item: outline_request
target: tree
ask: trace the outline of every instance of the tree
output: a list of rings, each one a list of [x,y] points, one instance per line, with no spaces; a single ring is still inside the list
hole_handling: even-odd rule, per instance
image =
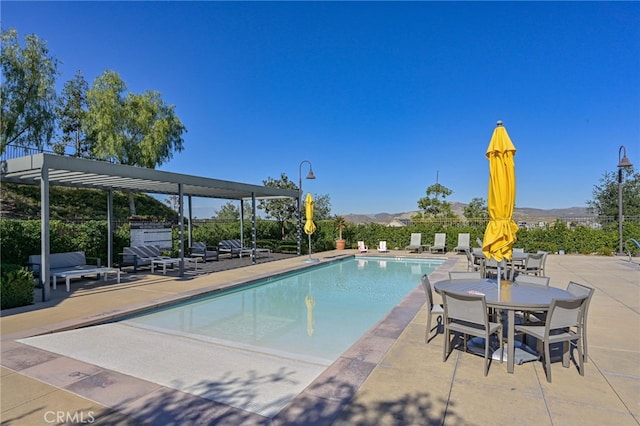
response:
[[[71,156],[85,158],[91,158],[91,143],[82,127],[87,110],[87,104],[86,95],[88,88],[88,84],[84,78],[80,70],[78,70],[75,77],[65,83],[56,108],[56,113],[61,133],[57,142],[52,145],[54,152],[60,155],[65,155],[68,147],[74,148]]]
[[[450,204],[444,200],[446,197],[452,195],[453,191],[438,183],[429,186],[426,191],[426,197],[421,198],[418,202],[418,207],[424,211],[426,217],[455,217]],[[441,196],[443,200],[439,200]]]
[[[267,218],[272,218],[278,222],[280,226],[282,240],[286,239],[286,231],[285,226],[286,222],[291,221],[297,224],[297,202],[295,199],[287,198],[278,199],[259,200],[259,208],[265,211]],[[281,177],[277,180],[270,177],[262,182],[266,187],[271,187],[298,190],[297,185],[290,180],[285,173],[281,173]]]
[[[0,153],[4,153],[8,143],[25,147],[34,147],[40,150],[49,143],[53,135],[55,127],[55,116],[54,107],[56,100],[56,93],[54,87],[57,72],[58,61],[50,56],[45,42],[41,41],[36,35],[26,35],[25,40],[25,48],[21,47],[18,40],[18,32],[14,29],[9,29],[0,35],[2,46],[0,55],[2,75],[2,82],[0,86],[0,99],[2,119],[0,123]]]
[[[488,209],[485,198],[477,197],[472,199],[468,205],[464,209],[463,214],[465,218],[470,219],[485,219],[489,218]]]
[[[168,195],[164,201],[173,211],[178,212],[179,212],[180,201],[180,197],[178,195],[172,194],[173,195]]]
[[[327,220],[331,219],[331,203],[329,195],[315,194],[314,197],[314,221]]]
[[[87,101],[88,109],[83,127],[92,143],[91,151],[95,158],[127,165],[146,167],[153,169],[172,157],[174,151],[180,152],[183,148],[182,134],[187,130],[174,111],[174,106],[167,105],[162,99],[159,92],[147,91],[142,94],[125,93],[127,87],[118,74],[112,71],[106,71],[97,78],[87,92]],[[135,215],[135,205],[130,195],[130,212]]]
[[[240,220],[240,210],[238,206],[231,201],[229,201],[221,207],[219,211],[216,211],[215,216],[217,220],[228,222],[236,222]]]
[[[599,181],[600,185],[594,185],[592,194],[593,198],[585,203],[599,216],[606,216],[618,218],[618,172],[605,172]],[[623,186],[622,199],[624,216],[640,216],[640,174],[636,172],[632,166],[628,168],[622,168]]]

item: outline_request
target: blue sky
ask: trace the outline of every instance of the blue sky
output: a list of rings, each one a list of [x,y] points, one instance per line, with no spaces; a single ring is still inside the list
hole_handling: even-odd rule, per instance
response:
[[[50,53],[60,60],[59,88],[80,69],[89,83],[108,69],[118,72],[131,92],[159,91],[187,127],[184,150],[158,169],[255,184],[284,173],[297,183],[301,161],[310,160],[317,180],[303,180],[303,191],[330,195],[333,214],[417,211],[417,202],[436,180],[454,192],[447,200],[468,203],[473,197],[487,198],[488,164],[484,154],[497,120],[502,120],[516,147],[517,207],[552,208],[584,206],[603,173],[616,170],[619,146],[625,144],[630,161],[640,165],[640,2],[130,2],[5,2],[1,4],[2,29],[16,27],[21,38],[34,33],[47,42]],[[196,217],[209,217],[221,203],[197,198],[194,202]],[[309,169],[302,165],[303,178]]]

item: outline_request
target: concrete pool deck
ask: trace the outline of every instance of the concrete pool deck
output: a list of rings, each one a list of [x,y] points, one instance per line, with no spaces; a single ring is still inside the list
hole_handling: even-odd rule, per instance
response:
[[[2,366],[1,387],[2,425],[82,423],[135,425],[142,424],[296,424],[332,425],[495,424],[535,422],[539,424],[601,424],[640,425],[640,266],[620,257],[551,255],[546,263],[551,285],[564,288],[570,279],[596,288],[589,314],[589,360],[585,365],[585,376],[581,377],[573,366],[565,370],[560,363],[551,364],[555,381],[547,383],[540,362],[532,362],[516,366],[514,375],[506,373],[506,364],[492,363],[488,377],[483,377],[481,357],[454,351],[446,363],[442,362],[442,336],[438,335],[428,345],[424,343],[424,295],[418,286],[385,318],[272,419],[180,392],[115,371],[102,368],[18,343],[18,339],[62,329],[71,329],[186,296],[193,297],[201,292],[299,268],[304,258],[297,257],[203,275],[194,275],[181,279],[168,275],[126,274],[120,284],[113,283],[72,286],[72,293],[66,293],[63,285],[57,288],[52,302],[3,312],[0,322],[2,337]],[[466,258],[449,254],[447,262],[431,275],[432,282],[445,278],[447,270],[466,270]],[[326,261],[355,251],[333,251],[313,255]],[[228,382],[209,383],[213,390],[224,392],[235,378],[230,377]],[[257,398],[251,392],[254,382],[243,383],[246,398]],[[283,377],[257,377],[255,382],[281,382]],[[403,252],[391,252],[391,256],[408,256]]]

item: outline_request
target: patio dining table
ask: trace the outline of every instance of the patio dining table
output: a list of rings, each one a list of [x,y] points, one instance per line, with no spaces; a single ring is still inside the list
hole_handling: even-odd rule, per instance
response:
[[[492,279],[455,279],[436,282],[434,286],[436,293],[441,294],[442,289],[460,293],[484,294],[487,307],[505,310],[507,311],[507,322],[505,326],[507,330],[507,372],[514,373],[515,336],[514,332],[515,318],[515,311],[548,311],[553,299],[576,299],[574,295],[565,290],[553,287],[526,283],[512,282],[503,280],[499,291],[497,281]]]

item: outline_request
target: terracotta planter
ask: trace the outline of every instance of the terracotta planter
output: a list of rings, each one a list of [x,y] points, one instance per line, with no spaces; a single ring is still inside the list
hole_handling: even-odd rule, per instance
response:
[[[343,250],[345,249],[346,241],[347,240],[336,240],[336,249],[339,250]]]

